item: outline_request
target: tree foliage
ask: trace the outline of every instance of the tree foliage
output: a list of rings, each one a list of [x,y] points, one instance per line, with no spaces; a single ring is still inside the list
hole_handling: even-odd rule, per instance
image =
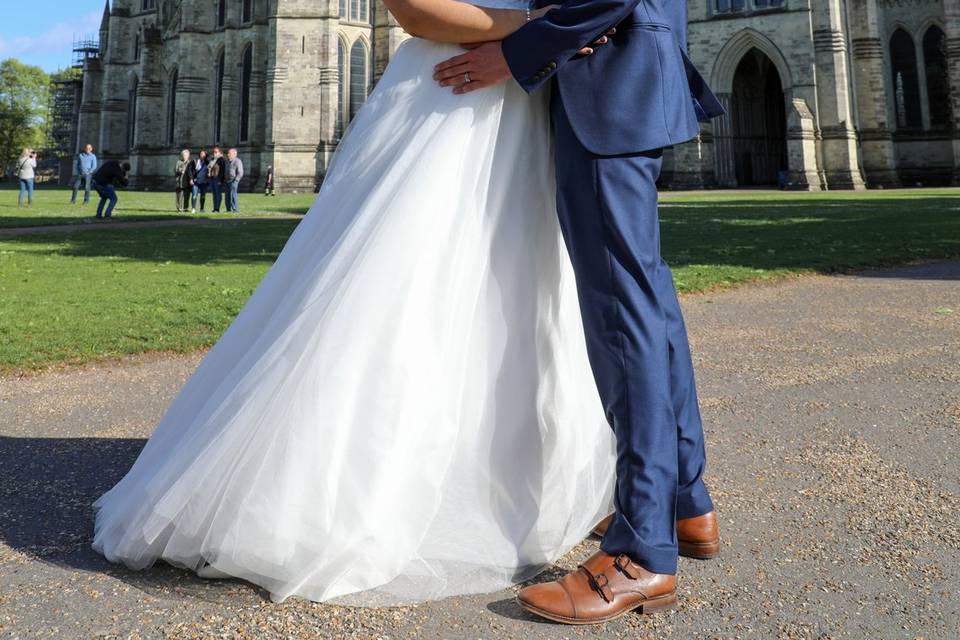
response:
[[[42,147],[44,142],[45,128],[49,100],[50,76],[40,67],[27,65],[13,58],[0,61],[0,163],[4,166],[8,166],[17,158],[24,147]]]

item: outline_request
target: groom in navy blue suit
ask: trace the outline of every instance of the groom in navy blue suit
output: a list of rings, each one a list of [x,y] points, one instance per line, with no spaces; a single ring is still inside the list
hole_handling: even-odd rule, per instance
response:
[[[554,130],[560,223],[576,275],[589,356],[605,411],[617,439],[617,478],[614,515],[606,523],[601,550],[574,572],[558,580],[521,590],[519,603],[540,616],[567,623],[603,622],[635,609],[652,611],[673,606],[678,552],[695,557],[713,557],[719,546],[714,507],[702,478],[705,465],[704,440],[687,337],[670,270],[661,257],[656,183],[661,169],[663,148],[690,140],[698,134],[698,121],[723,114],[723,109],[687,56],[685,0],[568,0],[541,18],[532,20],[501,43],[487,43],[439,67],[438,79],[461,94],[513,77],[528,93],[552,83],[551,115]]]

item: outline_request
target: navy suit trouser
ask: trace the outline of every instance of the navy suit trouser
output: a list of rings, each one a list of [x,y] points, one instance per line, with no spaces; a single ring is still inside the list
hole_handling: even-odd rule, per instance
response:
[[[662,150],[615,156],[597,156],[586,149],[575,135],[555,86],[551,106],[554,133],[560,225],[575,272],[589,358],[606,416],[615,433],[617,446],[615,515],[600,547],[609,554],[626,554],[653,573],[675,574],[677,565],[676,519],[698,516],[714,509],[702,477],[705,465],[705,447],[687,335],[669,267],[661,257],[656,181],[662,166]]]

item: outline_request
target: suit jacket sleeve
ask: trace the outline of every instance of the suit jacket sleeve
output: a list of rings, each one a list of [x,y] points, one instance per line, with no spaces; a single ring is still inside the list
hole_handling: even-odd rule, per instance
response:
[[[503,53],[513,76],[525,91],[531,92],[552,76],[561,67],[576,55],[580,48],[584,47],[630,15],[641,0],[570,0],[539,19],[531,21],[509,36],[502,43]]]

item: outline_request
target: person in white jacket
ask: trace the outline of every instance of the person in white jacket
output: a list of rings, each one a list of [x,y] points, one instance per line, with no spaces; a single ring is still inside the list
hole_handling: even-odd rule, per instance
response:
[[[15,172],[19,181],[19,188],[18,207],[23,207],[24,203],[24,196],[27,195],[27,206],[32,207],[35,176],[35,171],[37,166],[36,155],[33,149],[25,148],[19,159],[17,160]]]

